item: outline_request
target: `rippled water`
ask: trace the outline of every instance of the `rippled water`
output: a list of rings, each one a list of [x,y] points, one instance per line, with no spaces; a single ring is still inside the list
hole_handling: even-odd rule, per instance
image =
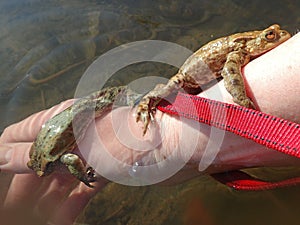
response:
[[[214,38],[235,32],[263,28],[273,23],[279,23],[286,29],[293,32],[300,27],[300,2],[291,0],[281,1],[239,1],[235,0],[217,1],[202,0],[176,1],[128,1],[64,0],[43,1],[39,0],[1,0],[0,8],[0,132],[8,125],[42,109],[49,107],[67,98],[72,98],[78,81],[88,66],[99,56],[111,49],[122,44],[140,40],[156,39],[178,43],[192,50],[196,50],[201,45]],[[81,218],[85,223],[92,224],[298,224],[299,206],[299,188],[294,188],[253,194],[232,192],[207,178],[201,178],[181,185],[170,187],[130,188],[113,184],[98,195]],[[156,63],[143,63],[123,69],[113,76],[108,85],[124,84],[143,76],[153,75],[169,77],[177,70],[173,67]]]

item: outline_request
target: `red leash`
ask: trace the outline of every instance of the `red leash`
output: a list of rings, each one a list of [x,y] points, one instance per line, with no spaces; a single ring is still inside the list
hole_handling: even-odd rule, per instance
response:
[[[265,146],[289,155],[300,158],[300,125],[265,113],[243,107],[204,98],[193,95],[178,93],[175,101],[171,104],[164,101],[158,107],[159,110],[166,113],[180,116],[198,121],[236,134],[254,141]],[[270,182],[257,179],[241,171],[230,171],[226,173],[211,175],[217,180],[229,186],[238,190],[262,190],[294,185],[300,183],[300,177],[299,177],[277,182]]]

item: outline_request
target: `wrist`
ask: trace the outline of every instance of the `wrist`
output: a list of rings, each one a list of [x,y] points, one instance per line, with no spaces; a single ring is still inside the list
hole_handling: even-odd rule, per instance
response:
[[[245,75],[245,83],[248,95],[257,105],[259,110],[290,120],[298,122],[300,113],[299,107],[300,101],[298,97],[300,93],[299,89],[300,81],[296,73],[300,70],[300,52],[298,51],[300,43],[300,35],[296,35],[290,40],[248,64],[244,69]],[[225,132],[224,134],[223,143],[220,147],[217,155],[211,163],[207,171],[212,172],[249,167],[264,166],[278,166],[299,165],[299,160],[285,155],[275,151],[272,151],[260,145],[236,135]],[[196,164],[204,160],[205,154],[205,149],[207,145],[211,128],[205,125],[201,125],[199,132],[201,137],[199,141],[201,144],[189,162]],[[232,98],[226,90],[222,81],[200,95],[200,96],[229,103],[233,103]],[[205,132],[208,136],[202,136]],[[210,141],[214,142],[213,137]],[[211,160],[208,156],[208,161]]]

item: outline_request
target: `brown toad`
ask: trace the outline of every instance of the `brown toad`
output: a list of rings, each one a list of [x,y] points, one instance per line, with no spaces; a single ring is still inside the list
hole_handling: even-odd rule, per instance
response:
[[[91,182],[95,181],[95,175],[93,170],[91,167],[87,168],[81,158],[72,152],[76,149],[78,143],[84,138],[87,128],[93,119],[102,116],[111,109],[116,99],[120,97],[120,103],[125,104],[132,105],[140,95],[136,94],[125,86],[120,86],[103,89],[77,101],[74,104],[47,121],[42,127],[37,136],[30,150],[30,159],[27,165],[30,168],[35,171],[38,176],[45,176],[51,174],[57,165],[64,164],[68,169],[71,174],[91,188],[92,187]]]
[[[290,38],[291,36],[287,31],[281,30],[279,24],[274,24],[264,30],[239,33],[217,39],[206,44],[189,57],[178,71],[178,73],[171,78],[166,85],[159,84],[151,91],[142,98],[137,107],[136,114],[136,121],[142,121],[144,125],[143,133],[145,134],[155,108],[160,101],[172,93],[182,88],[190,94],[196,94],[200,92],[203,85],[219,77],[223,77],[225,86],[227,90],[232,96],[234,102],[242,106],[251,108],[255,108],[253,102],[247,97],[241,71],[241,67],[245,65],[252,59],[274,48]]]

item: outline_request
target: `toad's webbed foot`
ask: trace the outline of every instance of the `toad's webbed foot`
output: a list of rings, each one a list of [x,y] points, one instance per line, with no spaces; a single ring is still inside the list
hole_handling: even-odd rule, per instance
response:
[[[90,167],[87,169],[85,169],[85,165],[84,164],[78,155],[70,153],[69,153],[62,155],[60,159],[61,163],[62,163],[68,167],[69,172],[79,180],[85,184],[89,187],[93,187],[90,183],[95,181],[96,179],[94,170]]]
[[[150,122],[153,117],[153,115],[155,112],[155,107],[152,103],[151,105],[152,99],[151,97],[144,97],[139,103],[139,104],[136,111],[136,122],[141,121],[143,124],[143,135],[145,135]]]
[[[185,81],[185,77],[182,73],[178,73],[170,79],[166,85],[162,84],[159,84],[151,91],[142,98],[137,107],[136,114],[136,122],[140,121],[144,124],[143,131],[143,135],[145,135],[147,131],[147,129],[151,120],[153,120],[156,107],[160,101],[164,98],[168,96],[174,91],[184,86]]]

